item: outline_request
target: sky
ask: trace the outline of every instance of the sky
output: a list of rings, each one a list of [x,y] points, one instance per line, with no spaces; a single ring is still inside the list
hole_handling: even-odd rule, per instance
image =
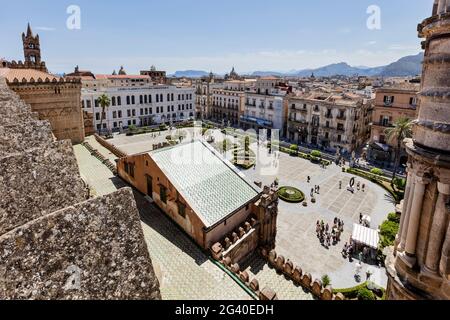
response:
[[[180,70],[201,70],[222,73],[229,72],[234,65],[238,74],[253,71],[287,71],[318,67],[333,63],[346,62],[353,66],[378,66],[391,63],[406,55],[418,54],[421,50],[420,41],[417,35],[417,24],[431,15],[433,0],[219,0],[39,0],[3,1],[0,10],[0,57],[9,60],[23,60],[21,35],[29,21],[34,32],[40,35],[42,56],[50,71],[56,73],[72,72],[75,66],[98,73],[110,73],[123,65],[127,73],[137,73],[153,65],[170,73]],[[67,20],[72,16],[66,12],[69,5],[77,5],[80,9],[80,29],[67,29]],[[366,12],[373,4],[380,9],[380,29],[368,28],[367,23],[373,12]]]

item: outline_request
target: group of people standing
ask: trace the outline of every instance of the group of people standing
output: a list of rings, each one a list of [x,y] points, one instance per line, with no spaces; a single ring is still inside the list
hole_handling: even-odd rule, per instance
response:
[[[310,196],[313,197],[315,193],[318,194],[320,193],[320,187],[319,185],[315,185],[314,188],[311,189]],[[307,183],[310,183],[311,181],[311,177],[309,176],[307,176]]]
[[[341,236],[344,230],[344,222],[336,217],[334,221],[332,228],[328,223],[326,225],[323,220],[321,221],[317,221],[316,226],[316,230],[317,236],[324,247],[328,249],[332,245],[337,245],[341,240]]]

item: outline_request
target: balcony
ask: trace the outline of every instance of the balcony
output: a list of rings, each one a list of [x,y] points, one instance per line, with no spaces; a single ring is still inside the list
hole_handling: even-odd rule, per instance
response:
[[[331,113],[330,114],[326,114],[325,117],[325,118],[329,119],[333,119],[333,117]]]
[[[347,119],[345,115],[338,115],[337,118],[338,120],[345,121]]]
[[[262,127],[268,127],[272,128],[273,126],[273,122],[268,120],[250,116],[246,116],[244,115],[240,117],[240,121],[252,124],[255,124]]]

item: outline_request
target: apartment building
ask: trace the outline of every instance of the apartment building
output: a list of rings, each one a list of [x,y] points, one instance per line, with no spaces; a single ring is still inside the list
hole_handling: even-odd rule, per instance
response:
[[[212,108],[213,102],[213,90],[223,88],[223,82],[217,82],[212,73],[208,78],[203,78],[197,81],[195,85],[196,91],[196,119],[207,119],[211,117]]]
[[[396,121],[402,118],[407,118],[412,120],[417,117],[418,107],[418,93],[420,88],[420,84],[408,83],[403,83],[377,89],[376,93],[375,104],[372,121],[370,143],[369,145],[368,156],[370,160],[392,162],[395,156],[394,147],[395,149],[398,141],[389,141],[386,137],[386,130],[393,127]],[[406,163],[407,159],[407,154],[403,151],[401,155],[401,163]]]
[[[261,129],[267,129],[269,134],[273,130],[279,130],[279,137],[285,137],[288,108],[286,97],[291,93],[292,88],[280,82],[280,79],[273,77],[265,77],[257,79],[251,86],[246,88],[245,97],[245,108],[244,113],[240,118],[240,127],[245,130],[249,129],[253,129],[257,131]]]
[[[154,84],[150,75],[100,75],[86,74],[81,77],[82,85],[82,110],[93,114],[94,128],[98,131],[102,130],[115,131],[119,131],[127,128],[132,125],[137,126],[146,126],[165,123],[166,124],[184,121],[195,117],[195,88],[191,87],[176,86],[170,85]],[[101,125],[101,108],[98,102],[98,98],[103,94],[107,95],[111,100],[111,104],[107,109],[103,117],[103,122]]]
[[[366,99],[362,96],[350,93],[307,92],[294,97],[289,97],[289,115],[287,127],[287,135],[289,140],[294,143],[303,144],[308,144],[331,151],[340,150],[341,154],[350,154],[358,148],[366,143],[370,136],[370,124],[373,105],[373,100]]]
[[[209,115],[211,119],[217,122],[223,122],[227,125],[228,121],[232,126],[238,126],[240,118],[244,113],[245,93],[246,88],[249,84],[249,82],[245,80],[232,80],[230,81],[225,81],[222,87],[212,89],[212,100],[211,111]]]

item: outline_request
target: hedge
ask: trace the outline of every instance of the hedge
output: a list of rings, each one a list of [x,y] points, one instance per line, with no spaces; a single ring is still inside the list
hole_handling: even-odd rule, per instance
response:
[[[381,250],[394,244],[396,236],[399,230],[400,222],[400,217],[395,213],[390,213],[387,220],[382,223],[380,227],[380,242],[379,246]]]
[[[349,299],[353,299],[357,298],[358,293],[360,289],[367,288],[368,283],[367,281],[355,287],[340,289],[334,289],[333,292],[334,294],[341,293],[347,298]]]
[[[385,295],[385,289],[380,287],[377,288],[377,292],[378,291],[380,295],[375,294],[374,292],[370,290],[368,286],[370,282],[366,280],[366,282],[354,287],[342,289],[334,289],[333,292],[334,294],[341,293],[348,299],[354,299],[358,298],[358,295],[361,290],[367,290],[371,292],[373,294],[374,300],[378,297],[378,298],[382,300]]]
[[[303,192],[296,188],[292,187],[285,187],[287,186],[279,188],[278,193],[279,198],[283,200],[284,201],[291,203],[299,203],[304,201],[305,200],[305,196]],[[292,194],[288,194],[287,191],[289,190],[295,192]]]
[[[366,288],[361,288],[358,292],[357,296],[358,300],[376,300],[376,298],[373,292],[370,290]]]
[[[311,156],[318,158],[321,158],[322,157],[322,153],[320,151],[316,150],[315,150],[311,152]]]
[[[331,161],[326,160],[322,159],[318,159],[317,157],[313,157],[312,155],[307,154],[297,151],[295,151],[290,148],[280,147],[280,151],[291,155],[292,156],[297,156],[303,159],[310,161],[314,163],[320,163],[323,165],[327,166],[331,165]]]
[[[376,175],[381,176],[383,175],[383,171],[381,169],[377,168],[372,168],[374,169],[371,169],[370,173]]]
[[[397,203],[399,203],[402,199],[404,195],[403,192],[402,192],[395,190],[390,182],[390,180],[385,178],[381,176],[375,175],[374,174],[363,171],[356,169],[350,168],[346,170],[347,172],[348,173],[356,175],[371,181],[377,184],[383,188],[390,193]]]

